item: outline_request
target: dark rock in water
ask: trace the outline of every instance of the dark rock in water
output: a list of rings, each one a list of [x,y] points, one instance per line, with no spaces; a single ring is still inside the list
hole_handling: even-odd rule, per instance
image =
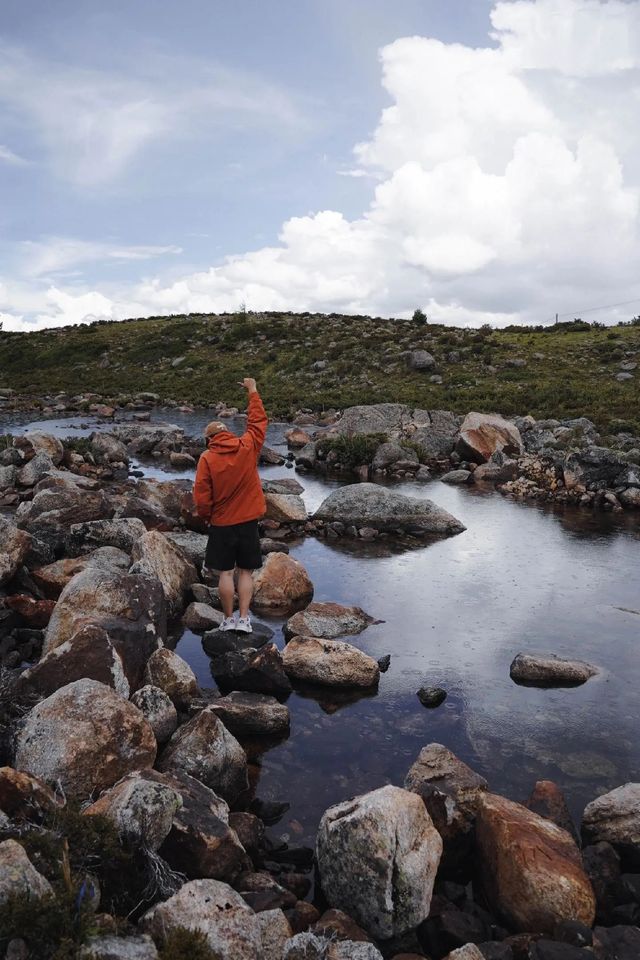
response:
[[[417,693],[419,699],[423,706],[431,708],[437,707],[443,703],[446,698],[447,694],[444,689],[436,687],[421,687]]]
[[[553,655],[536,655],[519,653],[512,662],[510,668],[510,676],[514,682],[522,684],[548,686],[576,686],[584,683],[599,672],[597,668],[583,661],[562,659]]]
[[[585,956],[585,952],[580,948],[576,946],[544,939],[541,939],[531,946],[528,956],[533,960],[584,960]]]
[[[282,802],[267,800],[263,800],[255,797],[250,806],[251,812],[267,825],[271,826],[278,822],[290,808],[289,802]]]
[[[378,665],[381,672],[386,672],[389,668],[391,661],[391,656],[392,655],[388,654],[378,659]]]
[[[239,812],[233,812],[229,814],[229,825],[235,832],[243,847],[251,854],[257,854],[263,845],[265,832],[264,823],[254,814],[244,811]]]
[[[582,847],[582,855],[584,867],[593,887],[596,896],[597,906],[597,920],[601,923],[610,923],[613,910],[617,902],[619,881],[621,876],[620,858],[611,844],[605,841]]]
[[[207,631],[203,637],[203,649],[210,656],[222,653],[251,648],[256,649],[273,639],[274,631],[268,626],[253,622],[253,632],[249,634],[237,631],[222,631],[218,629]]]
[[[560,789],[553,781],[542,780],[537,782],[526,804],[527,808],[546,819],[550,820],[571,834],[578,843],[578,834],[564,797]]]
[[[556,926],[554,934],[554,939],[563,943],[571,944],[576,947],[582,947],[591,946],[593,941],[592,930],[588,927],[578,921],[568,920],[563,920]]]
[[[288,708],[273,697],[262,694],[242,691],[235,691],[212,702],[210,709],[216,713],[228,729],[236,736],[251,734],[259,735],[281,733],[288,730],[290,721]]]
[[[616,960],[636,960],[640,955],[640,929],[636,926],[621,926],[607,928],[599,927],[594,928],[594,943],[601,945],[603,949],[597,955],[607,959],[612,958]]]
[[[249,647],[217,654],[211,656],[211,673],[221,690],[241,690],[278,696],[287,696],[292,690],[291,684],[284,670],[282,658],[274,643],[265,643],[257,649]]]

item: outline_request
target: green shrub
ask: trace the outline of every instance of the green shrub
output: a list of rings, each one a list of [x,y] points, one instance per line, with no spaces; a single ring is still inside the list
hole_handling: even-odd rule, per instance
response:
[[[427,316],[422,309],[418,308],[414,311],[412,318],[413,321],[416,325],[421,326],[427,325],[428,321],[428,317]]]
[[[159,960],[220,960],[220,954],[212,949],[208,944],[206,936],[203,932],[177,927],[169,933],[163,946],[159,952]]]
[[[335,462],[348,469],[354,469],[362,465],[367,465],[371,463],[378,447],[387,440],[386,435],[381,433],[374,434],[342,435],[321,438],[318,443],[317,450],[320,459],[326,459],[329,453],[335,454]]]

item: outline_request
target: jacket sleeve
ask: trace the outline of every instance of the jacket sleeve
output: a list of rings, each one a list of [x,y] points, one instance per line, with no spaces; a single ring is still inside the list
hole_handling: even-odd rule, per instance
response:
[[[255,392],[249,395],[247,429],[242,439],[252,444],[257,454],[263,445],[265,440],[268,419],[261,399],[258,393]]]
[[[209,521],[213,511],[214,499],[213,487],[211,474],[205,457],[203,454],[199,460],[197,468],[194,489],[194,500],[198,516],[207,521]]]

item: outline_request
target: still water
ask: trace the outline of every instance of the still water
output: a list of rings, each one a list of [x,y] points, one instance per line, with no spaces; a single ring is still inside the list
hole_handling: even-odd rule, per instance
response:
[[[391,665],[376,694],[362,697],[337,695],[332,691],[290,696],[291,733],[285,741],[246,744],[259,797],[290,802],[290,810],[272,833],[295,842],[311,842],[321,813],[331,804],[386,783],[400,784],[422,745],[435,741],[443,743],[489,780],[490,788],[522,802],[538,779],[553,779],[560,785],[577,820],[585,804],[596,795],[640,776],[640,517],[513,503],[497,493],[447,486],[436,480],[429,484],[397,483],[399,491],[434,500],[458,517],[468,528],[463,534],[413,550],[395,552],[380,545],[349,545],[308,538],[291,549],[291,554],[305,565],[315,585],[315,599],[357,604],[384,623],[371,626],[351,641],[376,658],[391,653]],[[585,659],[601,668],[601,674],[580,688],[547,690],[516,686],[509,678],[509,664],[518,651],[541,652]],[[203,687],[215,686],[199,637],[187,631],[177,639],[177,651],[190,663]],[[301,475],[307,509],[314,510],[335,484]],[[436,711],[423,708],[415,694],[421,685],[445,687],[449,696]],[[194,435],[210,417],[205,413],[179,416],[164,410],[153,417],[178,422]],[[45,421],[37,426],[62,435],[83,433],[65,421]],[[295,475],[282,466],[262,469],[268,478]],[[284,425],[272,426],[267,443],[281,444]],[[142,465],[148,476],[175,477],[155,465]],[[281,620],[272,620],[278,644],[282,645]],[[14,423],[11,429],[22,431],[27,425]]]

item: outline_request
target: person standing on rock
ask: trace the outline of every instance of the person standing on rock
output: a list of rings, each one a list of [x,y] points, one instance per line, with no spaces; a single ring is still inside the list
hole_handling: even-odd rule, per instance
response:
[[[198,515],[209,524],[210,528],[202,574],[211,570],[219,571],[219,590],[224,616],[220,629],[252,633],[249,610],[253,592],[252,571],[263,565],[257,521],[266,512],[266,504],[257,467],[259,454],[265,439],[268,419],[254,379],[246,377],[241,384],[248,393],[248,419],[246,432],[240,437],[229,431],[222,422],[211,421],[204,430],[208,448],[200,457],[196,474],[194,498]],[[233,614],[234,588],[234,573],[237,568],[239,608],[237,619]]]

